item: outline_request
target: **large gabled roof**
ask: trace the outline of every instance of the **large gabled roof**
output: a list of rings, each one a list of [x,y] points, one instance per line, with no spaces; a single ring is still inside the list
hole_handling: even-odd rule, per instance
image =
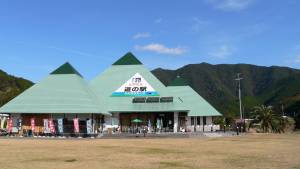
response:
[[[102,113],[100,109],[100,105],[97,101],[96,97],[93,93],[89,88],[87,84],[77,71],[69,64],[67,63],[58,68],[44,79],[30,88],[25,91],[9,102],[0,108],[0,112],[9,113]]]
[[[0,108],[0,112],[7,113],[100,113],[110,115],[110,112],[164,112],[183,111],[188,112],[188,116],[215,116],[222,115],[189,86],[180,86],[185,85],[182,81],[177,79],[176,85],[167,87],[162,84],[133,54],[128,53],[110,67],[94,79],[88,85],[84,80],[80,74],[68,63],[66,63],[54,71],[48,76],[40,82],[31,87],[9,102]],[[113,93],[136,74],[141,75],[151,86],[160,97],[167,97],[172,96],[174,101],[169,103],[132,103],[133,96],[129,97],[113,97]]]
[[[90,86],[95,93],[99,100],[102,104],[102,110],[105,112],[155,112],[178,111],[187,111],[189,116],[200,116],[204,115],[209,116],[217,116],[221,114],[215,110],[215,109],[191,88],[188,86],[177,86],[180,85],[187,85],[186,81],[182,80],[177,81],[181,83],[176,83],[176,86],[167,87],[160,82],[143,64],[123,65],[125,64],[114,64],[106,70],[95,78],[90,82]],[[127,81],[138,72],[156,91],[159,95],[159,97],[166,97],[173,96],[173,103],[132,103],[133,97],[113,97],[112,94],[115,91]]]

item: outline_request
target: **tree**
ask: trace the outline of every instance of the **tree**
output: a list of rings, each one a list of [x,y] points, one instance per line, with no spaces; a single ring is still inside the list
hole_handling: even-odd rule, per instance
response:
[[[271,132],[280,133],[284,132],[285,129],[287,124],[287,120],[285,118],[281,117],[275,113],[274,112],[272,106],[268,106],[262,105],[260,106],[258,106],[254,107],[254,111],[252,113],[253,122],[251,122],[255,124],[259,124],[259,125],[263,132]]]

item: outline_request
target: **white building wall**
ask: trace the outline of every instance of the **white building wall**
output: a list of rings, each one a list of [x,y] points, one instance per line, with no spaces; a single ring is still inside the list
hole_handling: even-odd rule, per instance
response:
[[[212,123],[212,118],[213,117],[210,116],[206,117],[206,123],[207,125],[211,125]]]
[[[203,117],[200,117],[200,125],[197,124],[197,118],[195,115],[194,120],[195,118],[194,125],[190,125],[193,123],[191,123],[192,117],[188,117],[188,120],[187,127],[189,131],[194,132],[194,128],[196,125],[196,131],[199,132],[210,132],[211,130],[215,131],[220,129],[220,126],[218,125],[213,125],[212,116],[206,116],[206,125],[203,126]]]

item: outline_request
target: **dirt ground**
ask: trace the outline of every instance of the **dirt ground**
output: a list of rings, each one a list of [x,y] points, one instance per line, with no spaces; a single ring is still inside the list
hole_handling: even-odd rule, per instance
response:
[[[80,139],[75,140],[67,139],[62,140],[24,139],[0,139],[0,169],[44,169],[72,169],[76,168],[91,169],[101,169],[110,168],[114,169],[123,168],[145,169],[166,168],[231,168],[247,168],[251,169],[258,168],[279,168],[300,169],[300,134],[253,134],[244,136],[221,138],[203,138],[159,139]]]

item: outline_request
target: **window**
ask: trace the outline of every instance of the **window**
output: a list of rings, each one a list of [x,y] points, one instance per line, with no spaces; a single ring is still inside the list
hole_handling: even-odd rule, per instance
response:
[[[200,117],[197,117],[197,125],[200,125]]]
[[[191,117],[191,125],[194,125],[194,117]]]
[[[203,125],[206,125],[206,117],[203,117]]]

